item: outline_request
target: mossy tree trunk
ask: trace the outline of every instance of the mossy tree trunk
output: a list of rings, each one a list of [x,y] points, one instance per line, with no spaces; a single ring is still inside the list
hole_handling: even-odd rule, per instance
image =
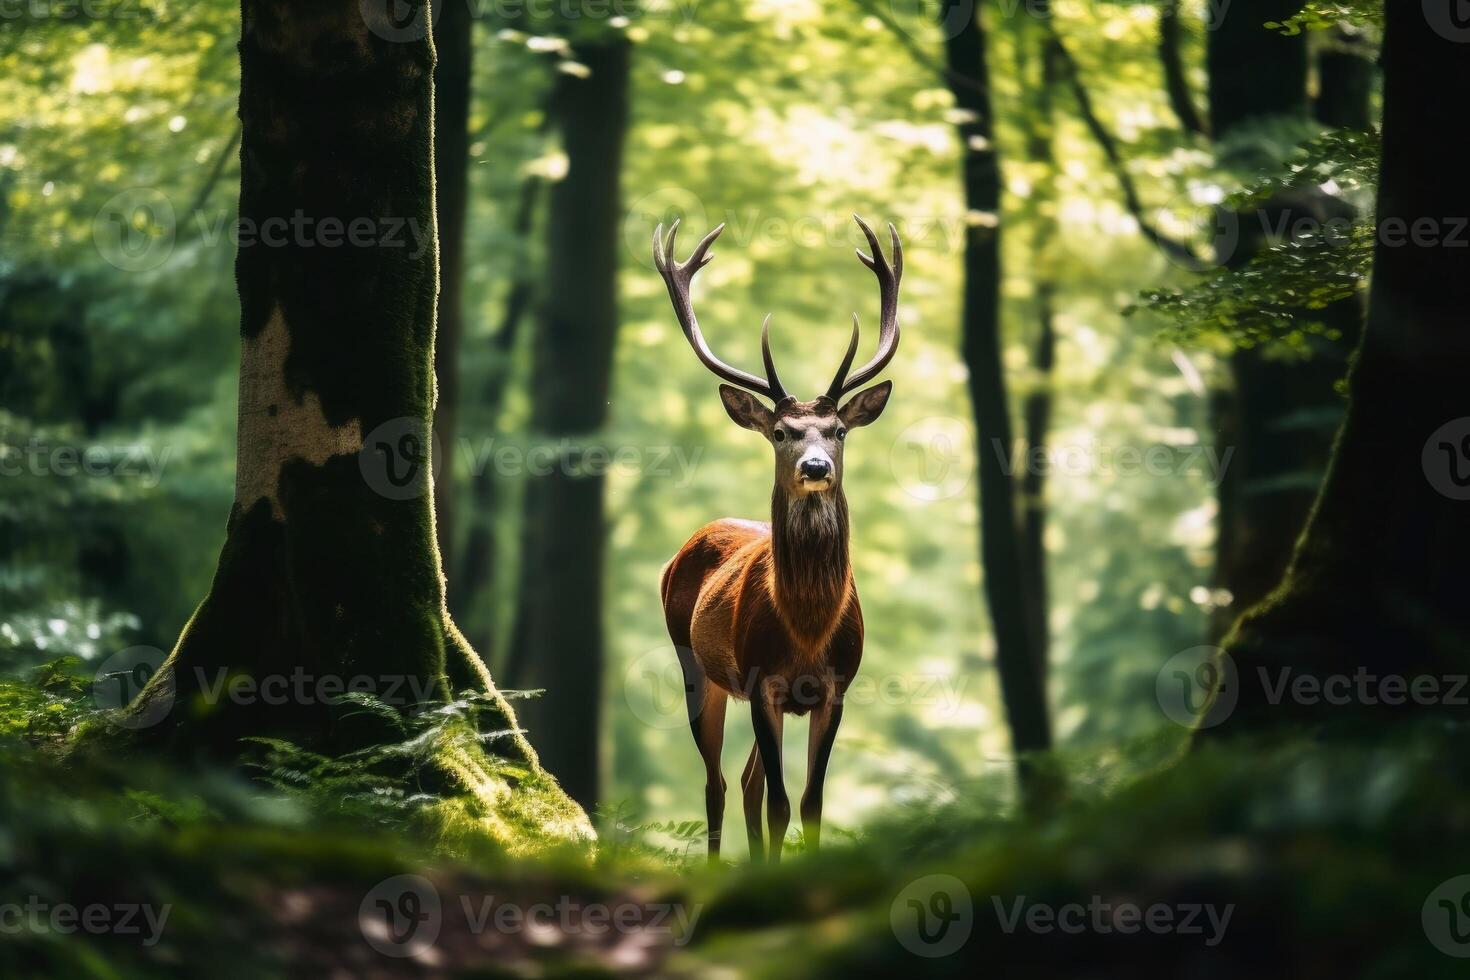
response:
[[[1313,314],[1338,337],[1309,336],[1305,355],[1270,344],[1236,351],[1230,359],[1231,388],[1216,395],[1217,443],[1231,456],[1220,481],[1216,584],[1233,598],[1215,614],[1214,633],[1221,636],[1240,613],[1262,599],[1280,582],[1327,465],[1333,433],[1341,421],[1343,404],[1334,387],[1347,371],[1347,358],[1361,329],[1362,303],[1354,297]],[[1284,21],[1301,7],[1300,0],[1245,0],[1221,9],[1207,45],[1211,126],[1223,164],[1243,173],[1281,172],[1287,162],[1254,149],[1248,137],[1258,127],[1287,119],[1303,124],[1308,118],[1308,51],[1306,35],[1286,36],[1263,25],[1268,21]],[[1266,246],[1271,229],[1317,227],[1352,216],[1352,207],[1318,190],[1278,195],[1259,209],[1232,216],[1237,234],[1222,236],[1218,262],[1231,269],[1243,267]]]
[[[451,698],[450,673],[472,676],[491,702],[491,727],[514,729],[515,716],[445,611],[428,456],[437,280],[433,161],[433,50],[421,6],[415,26],[388,21],[380,6],[349,0],[244,0],[241,42],[241,244],[237,261],[242,344],[235,499],[214,581],[167,662],[129,711],[178,750],[233,753],[241,736],[284,736],[323,752],[354,748],[384,735],[331,697],[345,684],[411,712],[414,700]],[[487,758],[474,737],[445,744],[434,760],[438,789],[463,796],[485,831],[510,838],[509,826],[532,823],[550,839],[587,835],[586,818],[541,771],[531,747],[517,734],[488,743],[516,765],[514,777]],[[302,678],[284,698],[254,695],[279,678]],[[216,689],[224,674],[248,684]]]
[[[575,46],[573,57],[588,69],[586,76],[560,74],[551,101],[551,113],[567,158],[567,175],[550,188],[547,223],[546,274],[530,378],[533,432],[555,450],[556,463],[530,478],[525,497],[520,582],[507,683],[546,690],[522,710],[548,765],[575,799],[589,807],[598,799],[602,735],[600,723],[605,646],[603,624],[603,566],[605,549],[604,478],[601,466],[587,463],[581,448],[600,433],[607,419],[617,318],[616,278],[620,243],[619,179],[628,111],[629,44],[620,33]]]
[[[456,522],[454,466],[458,433],[460,379],[459,363],[464,327],[463,293],[465,228],[468,199],[469,131],[474,23],[469,3],[459,0],[443,4],[434,28],[435,66],[435,183],[439,254],[439,294],[434,358],[437,389],[434,417],[435,440],[442,455],[435,491],[437,538],[445,568],[453,568]]]
[[[1050,722],[1028,604],[1026,551],[1017,506],[1017,483],[1006,467],[1014,448],[1002,357],[1000,323],[1001,252],[999,223],[1001,176],[995,144],[986,44],[979,6],[960,0],[947,0],[941,13],[946,37],[946,76],[962,119],[958,127],[961,145],[964,203],[969,216],[963,263],[962,356],[968,368],[969,391],[977,432],[981,549],[984,589],[996,644],[996,662],[1013,749],[1019,757],[1051,747]],[[1023,760],[1018,770],[1028,791],[1030,767]]]
[[[1470,186],[1463,177],[1470,160],[1462,101],[1445,96],[1470,87],[1470,64],[1464,45],[1436,31],[1417,4],[1387,4],[1384,52],[1383,154],[1377,211],[1379,233],[1367,323],[1349,378],[1349,405],[1326,478],[1283,585],[1270,599],[1243,618],[1225,645],[1235,669],[1234,692],[1221,691],[1205,720],[1211,733],[1253,731],[1294,722],[1356,721],[1387,712],[1458,711],[1452,679],[1465,673],[1470,645],[1470,588],[1464,557],[1470,553],[1470,504],[1465,500],[1470,441],[1470,340],[1465,317],[1470,305],[1470,242],[1458,216],[1470,215]],[[1279,688],[1283,673],[1292,680],[1366,676],[1369,697],[1358,696],[1356,680],[1346,700],[1296,696]],[[1394,693],[1379,682],[1392,676],[1412,683],[1424,677],[1419,696]],[[1415,248],[1403,231],[1418,222],[1424,244]]]

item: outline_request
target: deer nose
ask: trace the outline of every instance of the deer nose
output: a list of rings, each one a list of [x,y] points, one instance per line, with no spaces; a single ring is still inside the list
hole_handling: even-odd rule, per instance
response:
[[[831,475],[832,469],[831,463],[825,459],[815,458],[809,458],[802,461],[800,465],[801,474],[804,478],[815,481],[825,479]]]

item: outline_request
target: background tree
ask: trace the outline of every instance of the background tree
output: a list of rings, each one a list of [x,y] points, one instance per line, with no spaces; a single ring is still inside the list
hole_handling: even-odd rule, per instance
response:
[[[1231,353],[1229,389],[1218,396],[1219,444],[1234,451],[1220,486],[1217,583],[1231,598],[1217,617],[1216,630],[1226,629],[1235,616],[1261,599],[1280,581],[1326,465],[1333,434],[1341,418],[1342,404],[1334,386],[1342,377],[1363,316],[1360,301],[1355,295],[1314,311],[1298,310],[1300,321],[1319,321],[1323,327],[1300,338],[1294,349],[1280,342],[1252,343]],[[1305,32],[1285,33],[1265,25],[1287,21],[1302,8],[1297,0],[1229,5],[1207,33],[1211,129],[1220,166],[1249,180],[1285,169],[1286,161],[1280,133],[1304,132],[1309,124],[1309,38]],[[1289,244],[1305,236],[1319,237],[1332,221],[1346,223],[1354,213],[1350,205],[1310,186],[1282,192],[1245,210],[1221,212],[1215,259],[1228,270],[1242,270],[1275,239]],[[1335,53],[1322,62],[1319,104],[1330,115],[1366,126],[1368,89],[1359,58],[1343,66]]]
[[[573,797],[588,807],[597,801],[601,760],[601,712],[604,650],[603,587],[606,529],[604,511],[605,451],[588,452],[606,423],[618,318],[617,291],[621,220],[620,172],[628,111],[629,42],[619,32],[577,43],[572,54],[581,69],[561,72],[550,100],[550,112],[566,156],[566,175],[552,186],[548,202],[546,267],[529,379],[532,430],[550,452],[550,472],[534,474],[525,496],[518,602],[508,664],[509,684],[547,690],[526,709],[527,724],[540,735],[544,756]]]
[[[1327,475],[1279,592],[1241,620],[1225,645],[1234,666],[1235,697],[1217,699],[1209,720],[1222,732],[1257,730],[1303,721],[1325,721],[1320,700],[1272,697],[1272,687],[1285,669],[1297,677],[1337,675],[1439,679],[1462,673],[1468,620],[1460,564],[1467,532],[1463,516],[1464,418],[1470,411],[1460,378],[1469,363],[1461,313],[1470,294],[1463,268],[1464,255],[1441,216],[1470,213],[1470,192],[1456,174],[1467,153],[1455,106],[1438,95],[1470,83],[1470,69],[1459,43],[1416,8],[1391,4],[1385,9],[1383,151],[1377,208],[1373,282],[1365,330],[1348,380],[1349,405]],[[1392,705],[1380,698],[1338,710],[1335,717],[1353,722],[1366,712],[1426,704],[1421,697]],[[1400,231],[1416,224],[1438,230],[1410,248]],[[1452,708],[1449,699],[1434,698],[1431,705]]]
[[[1016,485],[1007,463],[1014,444],[1001,351],[1000,322],[1001,249],[1000,238],[1001,176],[996,148],[985,34],[979,5],[956,0],[944,4],[940,20],[946,35],[946,68],[955,104],[961,115],[958,129],[962,147],[962,182],[967,221],[963,266],[962,353],[969,372],[969,391],[976,427],[981,549],[985,593],[995,636],[996,662],[1014,750],[1018,757],[1050,747],[1050,725],[1028,599],[1026,554],[1017,511]]]

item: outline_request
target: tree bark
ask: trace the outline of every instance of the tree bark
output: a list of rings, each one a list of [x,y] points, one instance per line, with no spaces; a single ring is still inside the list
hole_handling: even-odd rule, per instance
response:
[[[1207,136],[1208,128],[1197,109],[1185,69],[1181,49],[1182,41],[1178,0],[1160,0],[1158,50],[1169,102],[1182,128],[1187,132]]]
[[[244,0],[241,42],[241,242],[237,262],[242,344],[235,499],[214,581],[170,657],[122,719],[180,751],[233,754],[240,736],[278,736],[329,754],[384,740],[397,731],[331,694],[362,690],[408,714],[421,702],[451,698],[450,665],[459,661],[489,701],[490,727],[515,730],[516,717],[445,611],[427,448],[432,404],[437,255],[434,225],[432,42],[354,0],[323,0],[309,8],[284,0]],[[534,752],[518,732],[492,744],[517,766],[518,777],[491,763],[471,731],[470,737],[436,744],[428,788],[467,796],[482,832],[507,842],[528,824],[554,840],[591,835],[585,816],[540,769]]]
[[[464,328],[463,291],[464,243],[468,196],[469,137],[468,129],[473,63],[473,21],[469,2],[444,2],[433,30],[436,55],[434,120],[436,200],[439,243],[439,295],[434,357],[437,385],[434,419],[435,442],[443,458],[435,485],[435,508],[438,543],[445,568],[454,568],[456,507],[454,467],[459,415],[459,357]]]
[[[1333,433],[1341,420],[1343,402],[1334,387],[1347,370],[1347,357],[1360,331],[1363,305],[1353,297],[1314,314],[1340,338],[1309,337],[1307,354],[1287,354],[1272,345],[1238,350],[1230,357],[1232,387],[1216,396],[1217,444],[1233,453],[1220,481],[1216,585],[1232,598],[1215,610],[1212,633],[1221,637],[1240,613],[1264,598],[1280,582],[1327,465]],[[1286,36],[1262,26],[1269,20],[1285,20],[1301,6],[1299,0],[1259,0],[1222,9],[1219,22],[1209,38],[1210,106],[1214,133],[1223,153],[1239,144],[1238,137],[1271,118],[1306,119],[1309,109],[1307,97],[1308,52],[1305,36]],[[1304,220],[1320,228],[1332,219],[1352,217],[1352,208],[1320,191],[1280,195],[1259,209],[1233,216],[1239,234],[1222,238],[1228,248],[1216,257],[1226,268],[1241,268],[1267,246],[1268,229],[1289,228]],[[1238,168],[1264,172],[1284,168],[1284,159],[1245,159],[1242,154],[1232,161]]]
[[[976,426],[980,504],[981,558],[986,599],[991,614],[1001,691],[1024,789],[1029,790],[1029,769],[1024,756],[1050,748],[1050,722],[1027,610],[1025,553],[1017,506],[1016,485],[1005,464],[1014,447],[1001,352],[1000,319],[1001,252],[999,224],[1001,177],[995,145],[985,36],[978,6],[959,0],[946,0],[943,10],[947,66],[956,107],[964,114],[958,127],[963,156],[962,179],[965,205],[970,215],[964,254],[962,349]]]
[[[573,797],[588,807],[598,799],[602,734],[600,728],[604,650],[603,624],[604,490],[602,467],[586,459],[581,447],[600,432],[606,423],[618,316],[616,286],[621,224],[619,178],[628,111],[629,45],[620,35],[576,46],[574,57],[591,71],[587,77],[559,74],[550,108],[569,163],[566,176],[551,187],[547,228],[547,269],[532,364],[532,429],[556,457],[547,474],[530,476],[525,499],[521,578],[507,683],[546,690],[523,711],[549,765]]]
[[[1470,87],[1470,64],[1461,44],[1437,32],[1416,4],[1385,5],[1383,154],[1377,211],[1379,233],[1367,324],[1349,379],[1349,407],[1324,484],[1280,592],[1242,619],[1226,646],[1237,677],[1235,692],[1221,691],[1205,720],[1210,733],[1256,731],[1292,723],[1336,720],[1352,731],[1369,715],[1456,710],[1447,679],[1463,675],[1470,641],[1470,607],[1464,557],[1470,544],[1464,489],[1470,392],[1464,384],[1470,358],[1464,311],[1470,307],[1470,250],[1454,234],[1455,216],[1470,214],[1470,187],[1462,178],[1470,157],[1462,102],[1444,96]],[[1437,679],[1439,697],[1351,697],[1347,703],[1272,694],[1282,669],[1323,682],[1330,675]],[[1438,230],[1434,244],[1414,248],[1396,228],[1413,228],[1418,221]]]

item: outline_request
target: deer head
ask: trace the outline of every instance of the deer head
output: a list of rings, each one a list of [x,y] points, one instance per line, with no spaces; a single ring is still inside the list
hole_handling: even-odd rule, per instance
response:
[[[854,217],[869,243],[872,255],[857,251],[858,258],[876,274],[880,288],[880,319],[878,349],[873,359],[855,371],[850,371],[859,341],[858,315],[854,312],[850,344],[827,391],[808,402],[787,393],[778,376],[769,347],[770,314],[763,321],[761,342],[765,379],[726,364],[711,351],[699,328],[690,297],[690,285],[695,274],[713,259],[708,249],[725,228],[723,223],[704,236],[686,262],[677,262],[673,252],[679,222],[675,220],[666,235],[662,224],[654,231],[654,262],[666,283],[680,326],[700,361],[725,383],[718,388],[725,410],[737,424],[762,434],[775,450],[777,486],[792,495],[826,492],[841,485],[843,450],[848,430],[872,423],[882,413],[893,387],[890,380],[874,385],[841,404],[843,397],[875,377],[895,355],[899,338],[897,299],[903,264],[901,242],[891,223],[892,266],[884,258],[876,235],[862,219]],[[757,396],[771,400],[769,409]]]

